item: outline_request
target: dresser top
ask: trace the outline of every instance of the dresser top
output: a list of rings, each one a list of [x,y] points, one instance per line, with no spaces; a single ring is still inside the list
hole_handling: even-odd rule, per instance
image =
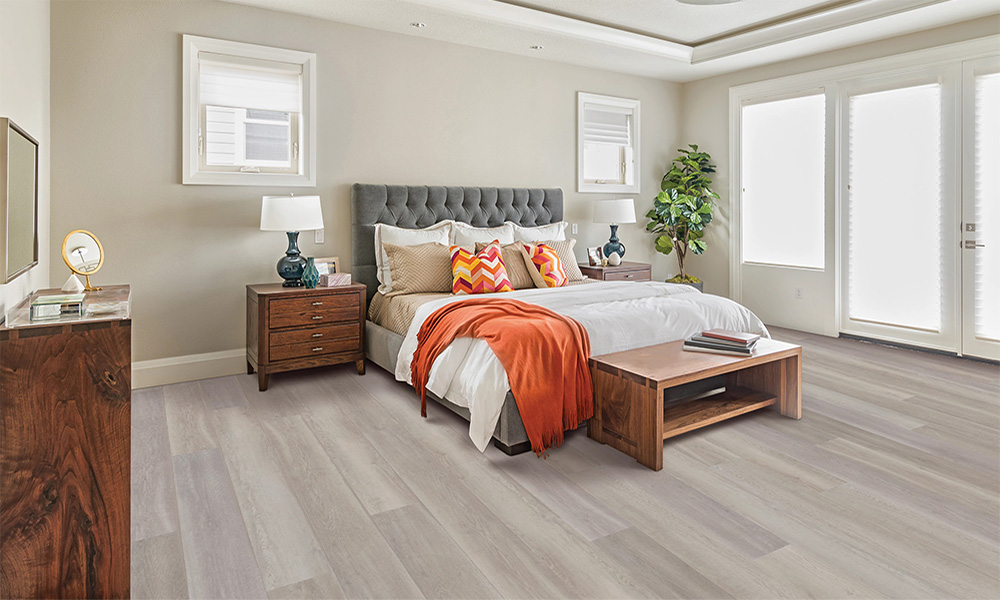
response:
[[[283,287],[282,283],[267,283],[263,284],[253,284],[247,285],[247,290],[255,295],[282,295],[290,297],[302,296],[306,296],[319,293],[330,293],[365,290],[366,286],[358,283],[354,283],[347,285],[327,287],[318,287],[311,289],[303,287]]]
[[[80,317],[62,318],[30,321],[30,303],[39,296],[65,294],[59,288],[39,289],[7,312],[5,321],[0,329],[47,327],[106,321],[121,321],[130,319],[131,305],[130,285],[105,286],[99,291],[85,292],[84,307],[84,315]]]

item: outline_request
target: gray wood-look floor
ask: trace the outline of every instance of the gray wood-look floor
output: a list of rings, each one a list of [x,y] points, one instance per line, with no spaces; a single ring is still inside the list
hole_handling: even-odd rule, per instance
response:
[[[467,423],[433,402],[422,420],[414,392],[374,365],[360,378],[352,365],[273,376],[270,391],[258,393],[255,376],[235,376],[136,391],[133,397],[132,592],[136,598],[492,598],[496,597],[649,598],[882,598],[998,598],[1000,588],[1000,368],[987,364],[777,329],[774,337],[803,344],[804,418],[796,422],[769,411],[755,413],[665,442],[664,470],[657,474],[577,430],[544,461],[529,453],[510,458],[492,447],[479,454],[468,438]]]

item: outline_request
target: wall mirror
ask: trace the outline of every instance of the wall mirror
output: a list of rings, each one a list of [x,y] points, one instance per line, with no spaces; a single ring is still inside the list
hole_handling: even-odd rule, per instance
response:
[[[639,194],[639,167],[640,163],[639,128],[639,112],[640,104],[638,100],[599,95],[580,92],[578,96],[578,192],[619,193]]]
[[[84,276],[86,280],[85,291],[99,291],[101,287],[92,287],[89,277],[102,267],[104,260],[103,247],[94,234],[84,230],[76,230],[69,233],[64,239],[62,246],[62,256],[67,265],[74,273]]]
[[[0,282],[6,284],[38,263],[37,198],[38,192],[38,142],[9,119],[0,117],[0,243]]]

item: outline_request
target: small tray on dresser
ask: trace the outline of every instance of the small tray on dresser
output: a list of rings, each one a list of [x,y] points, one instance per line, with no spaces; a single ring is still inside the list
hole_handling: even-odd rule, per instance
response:
[[[309,289],[284,287],[280,284],[247,285],[247,374],[258,373],[259,389],[264,392],[268,386],[270,374],[307,368],[354,362],[360,375],[364,375],[364,311],[366,287],[360,284]]]

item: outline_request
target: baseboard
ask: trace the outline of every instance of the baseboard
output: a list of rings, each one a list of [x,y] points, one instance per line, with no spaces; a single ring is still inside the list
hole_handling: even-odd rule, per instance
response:
[[[243,373],[246,368],[246,350],[242,348],[231,350],[134,362],[132,369],[132,388],[136,389]]]

